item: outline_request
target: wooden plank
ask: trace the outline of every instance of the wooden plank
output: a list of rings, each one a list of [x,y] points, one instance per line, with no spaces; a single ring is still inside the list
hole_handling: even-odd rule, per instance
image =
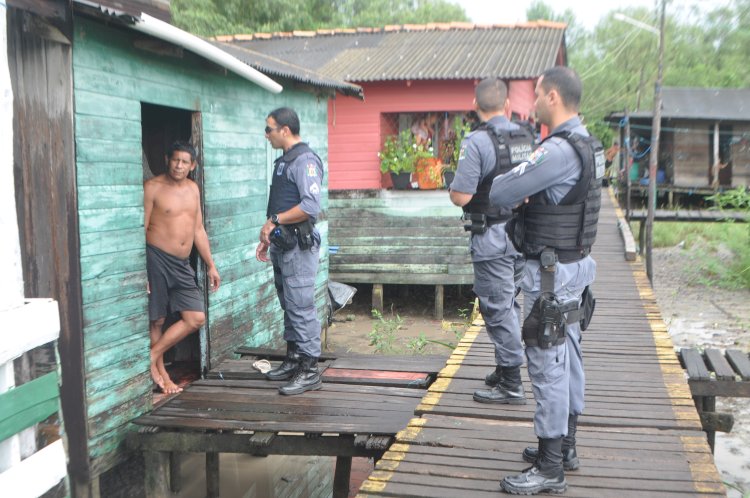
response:
[[[59,400],[58,377],[57,372],[53,371],[45,375],[0,394],[0,441],[4,440],[41,421],[58,411],[59,407]]]
[[[717,380],[729,380],[734,381],[735,375],[730,365],[719,350],[715,349],[706,349],[704,352],[705,359],[708,366],[715,374]]]
[[[680,351],[680,356],[685,368],[688,372],[689,378],[697,380],[710,380],[710,374],[703,360],[703,357],[697,349],[687,348],[682,348]]]
[[[747,354],[738,350],[726,350],[726,356],[728,361],[739,375],[746,381],[750,380],[750,361]]]
[[[0,487],[7,496],[29,496],[42,496],[59,483],[67,476],[66,455],[62,439],[58,439],[0,474]]]

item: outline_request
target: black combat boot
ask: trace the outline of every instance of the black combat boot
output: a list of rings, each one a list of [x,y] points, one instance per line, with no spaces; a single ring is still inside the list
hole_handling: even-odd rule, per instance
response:
[[[491,387],[498,385],[502,380],[502,367],[498,366],[494,370],[486,375],[485,380],[485,384]]]
[[[523,385],[521,379],[520,366],[514,367],[500,367],[501,382],[489,390],[478,390],[474,392],[473,399],[478,402],[482,403],[503,404],[512,404],[517,405],[526,403]]]
[[[299,357],[296,350],[296,342],[292,341],[287,341],[287,350],[285,358],[280,366],[267,372],[265,375],[268,380],[286,380],[291,378],[298,367],[299,361]]]
[[[576,449],[577,415],[569,415],[568,422],[568,433],[563,439],[562,445],[563,465],[564,470],[572,471],[579,469],[580,463]],[[522,456],[523,460],[530,463],[535,463],[538,455],[538,449],[533,447],[528,447],[523,450]]]
[[[548,439],[539,438],[538,458],[533,466],[518,475],[505,477],[500,483],[501,488],[506,492],[511,494],[534,495],[544,492],[556,494],[564,493],[567,489],[567,484],[564,473],[562,461],[562,438]]]
[[[306,391],[320,389],[322,385],[321,375],[317,367],[318,359],[300,353],[300,362],[298,367],[289,383],[279,388],[279,392],[284,395],[293,395],[300,394]]]

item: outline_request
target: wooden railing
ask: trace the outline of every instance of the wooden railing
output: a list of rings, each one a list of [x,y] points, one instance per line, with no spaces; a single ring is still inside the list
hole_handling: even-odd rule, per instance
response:
[[[37,347],[57,341],[60,329],[57,302],[50,299],[30,299],[24,305],[0,312],[3,328],[0,334],[0,486],[3,496],[24,497],[36,497],[42,495],[66,478],[66,456],[62,439],[57,440],[22,460],[18,434],[44,420],[59,411],[58,370],[15,387],[13,360]]]

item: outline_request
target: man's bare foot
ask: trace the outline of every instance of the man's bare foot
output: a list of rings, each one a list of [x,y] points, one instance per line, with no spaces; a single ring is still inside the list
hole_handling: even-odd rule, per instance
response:
[[[162,389],[163,392],[167,394],[174,394],[179,393],[183,391],[183,389],[176,384],[170,380],[166,381],[164,386]]]
[[[165,384],[164,380],[157,367],[156,363],[152,360],[150,367],[151,375],[154,382],[158,385],[160,389],[165,390]]]
[[[173,382],[166,370],[163,361],[163,357],[157,361],[157,367],[161,377],[163,380],[162,392],[169,394],[175,394],[183,391],[183,389]]]

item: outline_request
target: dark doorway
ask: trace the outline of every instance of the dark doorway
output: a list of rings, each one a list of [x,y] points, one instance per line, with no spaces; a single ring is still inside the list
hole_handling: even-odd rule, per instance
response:
[[[719,186],[724,187],[730,187],[732,183],[732,157],[731,153],[732,149],[731,144],[732,140],[733,128],[731,125],[719,125],[719,142],[718,146],[719,156],[719,182]],[[709,142],[709,185],[713,185],[714,179],[714,134],[712,125],[709,132],[710,139]]]
[[[190,142],[196,149],[198,168],[189,175],[198,185],[201,195],[201,209],[203,209],[203,193],[201,117],[200,113],[164,106],[141,103],[143,175],[144,180],[166,173],[166,152],[169,146],[177,140]],[[171,377],[178,384],[183,380],[193,380],[200,376],[201,369],[205,364],[207,352],[202,350],[201,343],[206,344],[205,338],[208,322],[199,332],[189,335],[165,354],[164,360]],[[198,277],[198,284],[203,293],[206,310],[208,305],[206,292],[204,267],[194,247],[190,257],[190,262]],[[179,313],[172,313],[166,320],[164,326],[164,331],[180,318]]]

